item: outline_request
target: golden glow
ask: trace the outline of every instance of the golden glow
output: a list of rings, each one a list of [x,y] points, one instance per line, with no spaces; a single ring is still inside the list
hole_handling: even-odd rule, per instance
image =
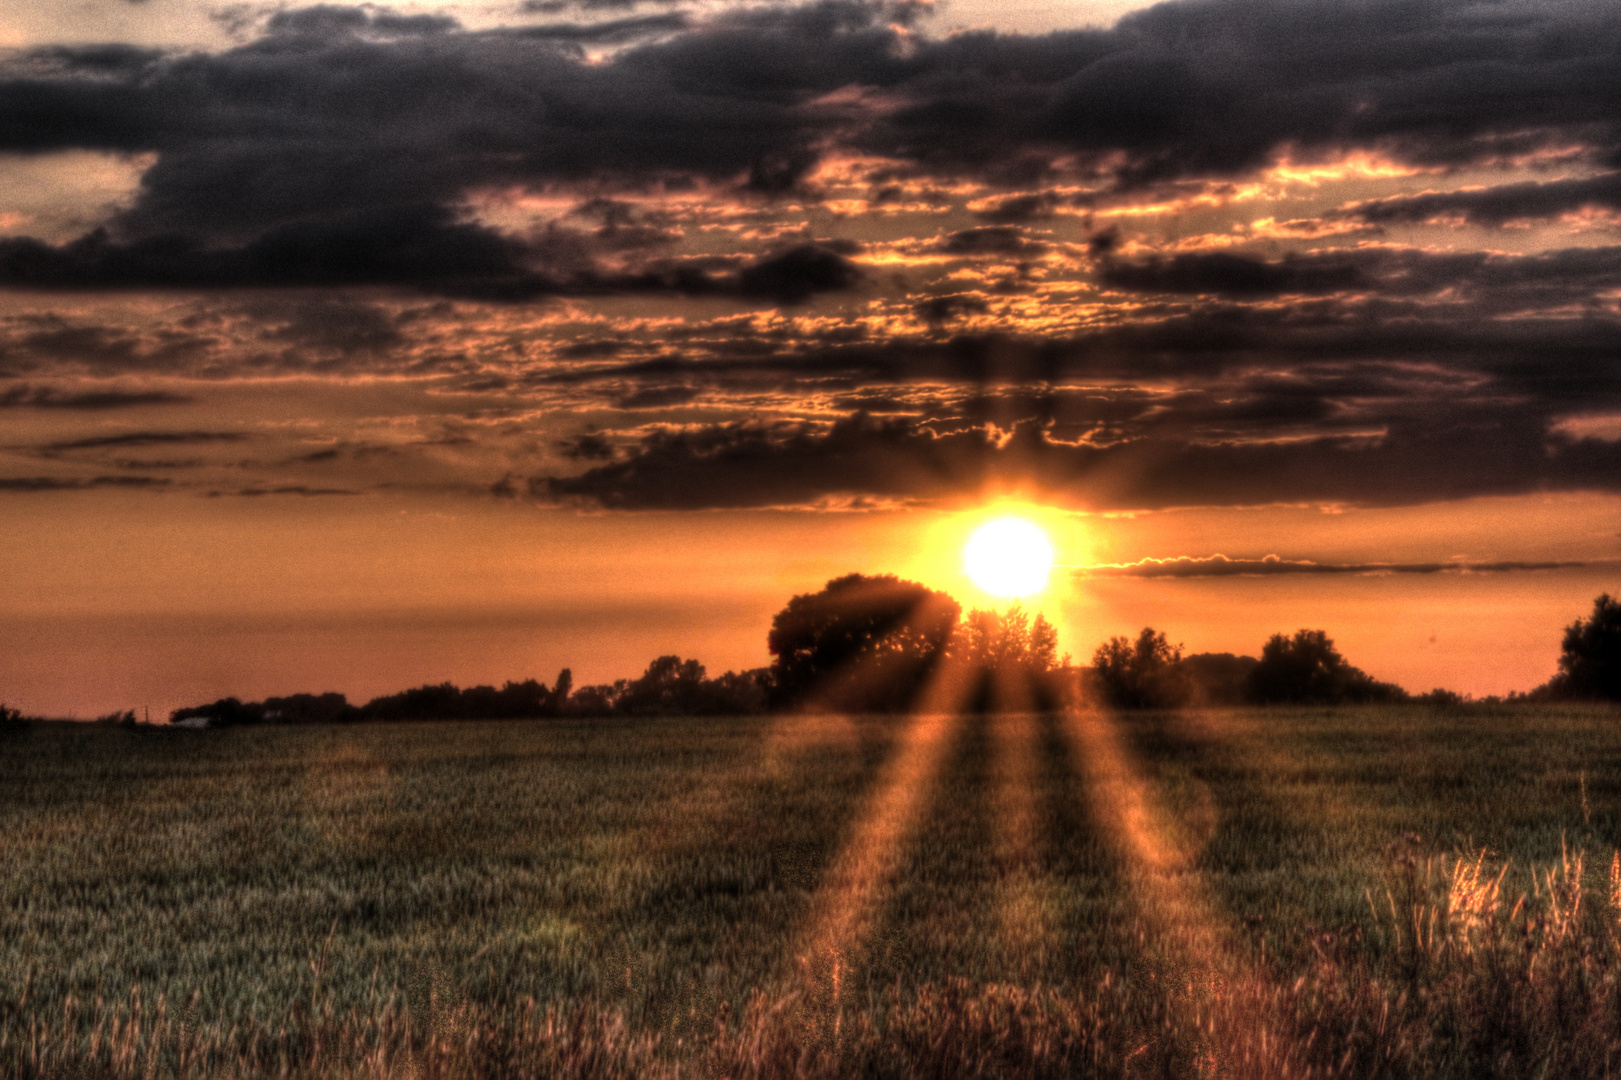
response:
[[[964,548],[964,570],[978,587],[990,594],[1003,597],[1022,597],[1041,592],[1046,588],[1054,560],[1053,547],[1045,532],[1034,524],[1021,518],[1008,517],[991,521],[976,530]]]

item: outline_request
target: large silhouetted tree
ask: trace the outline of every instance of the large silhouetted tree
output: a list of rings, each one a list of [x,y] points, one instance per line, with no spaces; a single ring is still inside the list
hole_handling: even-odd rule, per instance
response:
[[[952,597],[891,575],[871,576],[852,574],[832,580],[819,592],[797,595],[774,617],[767,644],[773,657],[774,703],[782,708],[806,705],[853,711],[903,711],[912,705],[924,681],[945,653],[960,614],[960,607]]]
[[[1565,630],[1559,666],[1561,671],[1547,687],[1552,696],[1587,699],[1621,700],[1621,602],[1604,593],[1595,599],[1592,616],[1587,619],[1579,618]]]
[[[1253,704],[1328,704],[1397,701],[1407,697],[1400,687],[1377,681],[1345,660],[1323,630],[1300,629],[1293,636],[1274,634],[1264,645],[1260,661],[1250,673],[1247,686],[1248,698]]]

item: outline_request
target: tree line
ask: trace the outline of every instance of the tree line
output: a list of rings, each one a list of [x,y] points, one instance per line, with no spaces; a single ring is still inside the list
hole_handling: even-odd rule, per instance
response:
[[[1461,703],[1465,698],[1446,689],[1415,696],[1350,664],[1322,629],[1271,635],[1256,657],[1219,653],[1186,655],[1162,632],[1146,626],[1135,637],[1113,636],[1097,648],[1088,667],[1058,656],[1056,630],[1043,616],[1014,605],[1005,611],[963,610],[951,596],[891,575],[850,574],[830,581],[820,591],[795,596],[773,618],[767,641],[771,662],[764,667],[710,677],[700,661],[669,655],[654,659],[640,677],[576,688],[566,667],[550,686],[534,679],[492,686],[427,685],[353,705],[341,693],[302,693],[247,703],[233,697],[173,711],[171,723],[217,726],[411,720],[750,714],[799,710],[896,713],[923,707],[989,711],[1051,708],[1068,701],[1092,701],[1122,709],[1288,704]],[[1509,701],[1621,700],[1621,603],[1606,594],[1597,598],[1592,615],[1566,628],[1557,676],[1529,693],[1510,695]],[[0,705],[0,724],[20,722],[20,715]],[[102,719],[133,724],[133,712]],[[930,687],[949,684],[949,694],[929,696]]]
[[[262,723],[315,723],[393,720],[755,714],[808,708],[865,712],[904,712],[914,707],[929,682],[940,675],[954,680],[954,700],[969,708],[1051,708],[1065,696],[1070,658],[1057,656],[1057,632],[1046,618],[1015,605],[1004,611],[973,610],[965,616],[955,598],[891,575],[851,574],[832,580],[821,591],[796,596],[774,617],[767,642],[773,660],[768,666],[710,677],[701,662],[672,655],[657,657],[639,678],[574,688],[570,669],[561,671],[551,688],[535,680],[461,689],[450,683],[424,686],[354,706],[341,693],[298,694],[251,703],[229,698],[173,711],[170,722],[227,726]]]

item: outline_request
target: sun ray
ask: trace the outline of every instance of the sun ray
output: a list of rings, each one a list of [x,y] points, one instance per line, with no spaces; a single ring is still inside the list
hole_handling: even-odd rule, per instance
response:
[[[1183,995],[1183,1007],[1209,1017],[1208,1041],[1200,1064],[1212,1073],[1252,1076],[1288,1075],[1294,1048],[1271,1004],[1278,998],[1264,970],[1245,958],[1229,927],[1215,917],[1215,906],[1196,868],[1197,849],[1158,806],[1149,783],[1112,715],[1096,708],[1072,708],[1065,713],[1064,729],[1074,765],[1084,778],[1090,816],[1123,862],[1147,931],[1159,952],[1158,961],[1168,991]]]
[[[914,835],[937,786],[949,746],[959,732],[961,708],[970,692],[971,674],[964,665],[949,660],[936,667],[900,733],[841,850],[826,871],[812,901],[804,929],[791,951],[798,983],[808,1006],[800,1011],[807,1024],[825,1023],[831,1017],[836,1028],[838,1005],[848,989],[850,974],[861,962],[881,904],[893,878],[906,843]]]
[[[1053,941],[1053,928],[1048,914],[1051,885],[1042,878],[1038,864],[1039,823],[1036,802],[1038,765],[1036,747],[1038,716],[1028,708],[1034,701],[1027,681],[998,671],[994,679],[1004,686],[992,696],[1007,707],[989,717],[993,738],[993,783],[992,808],[997,862],[1000,877],[997,915],[1003,942],[1019,957],[1021,974],[1027,977],[1041,970],[1043,959]]]

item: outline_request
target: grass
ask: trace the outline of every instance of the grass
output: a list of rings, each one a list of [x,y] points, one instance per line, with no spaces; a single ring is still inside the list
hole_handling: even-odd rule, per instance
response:
[[[1621,711],[1574,708],[1437,710],[1401,708],[959,719],[920,733],[907,719],[643,719],[176,731],[37,724],[0,737],[0,1073],[17,1076],[1053,1076],[1086,1075],[1602,1076],[1621,1069],[1621,863]]]

